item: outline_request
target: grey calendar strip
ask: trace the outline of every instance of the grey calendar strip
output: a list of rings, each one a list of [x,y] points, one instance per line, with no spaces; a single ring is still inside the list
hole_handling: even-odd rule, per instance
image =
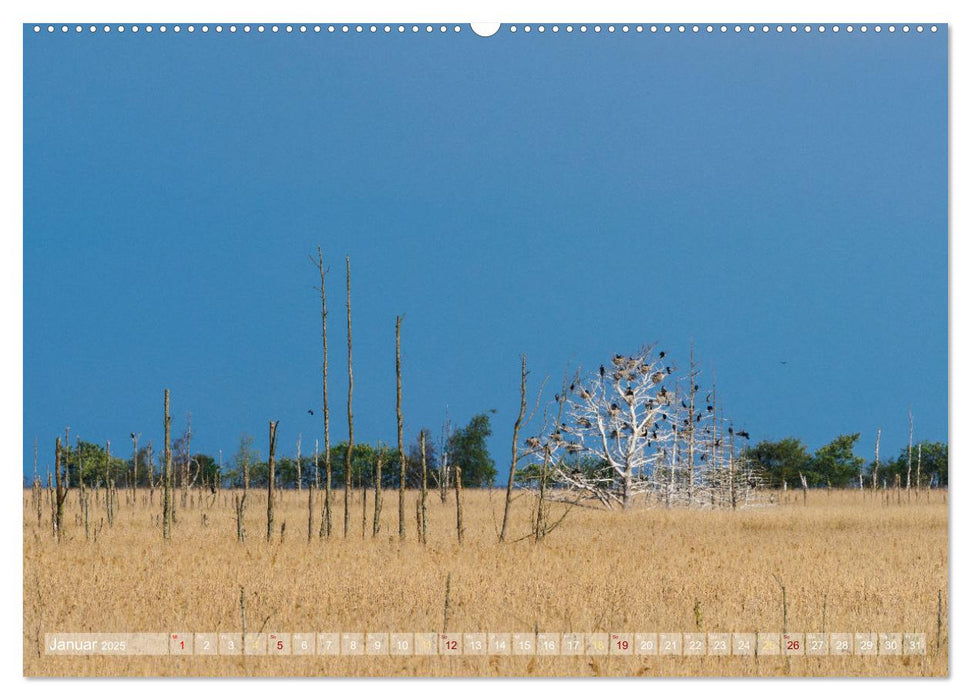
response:
[[[495,656],[779,656],[884,656],[925,655],[926,637],[925,633],[879,632],[787,633],[776,632],[728,633],[673,632],[669,633],[506,633],[323,632],[248,633],[244,636],[240,633],[198,632],[169,633],[49,633],[45,635],[45,652],[50,655],[269,656],[315,655],[324,656]]]

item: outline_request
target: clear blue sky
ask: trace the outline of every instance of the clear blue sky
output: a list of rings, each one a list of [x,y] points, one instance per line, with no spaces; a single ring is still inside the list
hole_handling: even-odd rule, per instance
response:
[[[126,454],[132,430],[162,445],[162,388],[171,388],[175,434],[191,410],[196,449],[233,455],[241,432],[250,432],[265,455],[267,420],[279,419],[282,452],[321,436],[319,303],[309,256],[320,242],[329,262],[332,434],[335,443],[347,436],[343,259],[352,256],[356,439],[395,442],[394,322],[403,312],[404,414],[408,442],[423,425],[438,430],[447,409],[458,424],[480,411],[496,408],[491,453],[504,473],[518,401],[519,353],[528,353],[533,388],[547,373],[555,385],[568,365],[594,368],[611,355],[655,340],[684,367],[691,337],[708,381],[713,367],[724,406],[754,440],[797,435],[814,448],[844,432],[862,432],[858,453],[870,457],[878,426],[888,453],[907,443],[907,407],[913,406],[917,439],[947,440],[947,186],[946,31],[920,34],[566,35],[372,35],[35,33],[24,28],[24,470],[30,471],[33,438],[40,439],[42,471],[63,428]]]

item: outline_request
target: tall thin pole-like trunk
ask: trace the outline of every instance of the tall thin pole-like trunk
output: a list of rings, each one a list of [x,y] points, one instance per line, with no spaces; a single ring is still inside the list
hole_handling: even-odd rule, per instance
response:
[[[881,428],[878,428],[875,446],[875,457],[872,478],[872,485],[873,493],[876,494],[879,464],[879,452],[881,432]]]
[[[248,459],[243,462],[242,469],[243,469],[242,480],[242,494],[234,492],[233,496],[236,512],[237,534],[237,539],[241,542],[245,541],[246,534],[245,525],[245,507],[249,484],[249,464]]]
[[[377,457],[376,459],[374,488],[375,492],[375,498],[373,519],[372,536],[376,536],[380,533],[382,502],[382,471],[384,452],[383,446],[379,444]]]
[[[729,489],[731,506],[734,511],[737,507],[737,498],[735,484],[736,480],[735,475],[735,441],[734,430],[732,430],[730,434],[729,478]]]
[[[427,472],[426,449],[426,437],[425,432],[423,429],[420,434],[420,445],[422,476],[421,485],[420,512],[420,535],[422,544],[427,544]]]
[[[80,498],[80,503],[83,514],[85,529],[85,537],[89,540],[90,534],[89,509],[89,498],[84,481],[84,477],[81,439],[77,435],[77,457],[78,483]]]
[[[464,531],[461,500],[462,486],[461,473],[462,471],[460,466],[456,465],[454,470],[455,474],[456,517],[457,537],[459,544],[463,543]]]
[[[187,415],[187,424],[185,436],[185,449],[181,471],[181,506],[183,509],[187,508],[190,481],[191,457],[191,437],[192,433],[191,422],[191,411]]]
[[[521,354],[520,409],[514,427],[512,439],[510,471],[507,484],[502,523],[499,538],[500,543],[504,542],[507,534],[509,516],[513,492],[515,475],[518,459],[518,447],[519,433],[526,413],[526,385],[527,373],[526,354]]]
[[[921,450],[922,444],[918,442],[917,470],[916,473],[916,484],[917,494],[918,500],[920,495],[921,473]]]
[[[690,506],[693,500],[695,475],[694,470],[695,436],[694,424],[695,400],[697,388],[695,381],[697,376],[697,372],[694,358],[693,339],[690,346],[689,383],[689,410],[688,421],[686,429],[687,435],[687,460],[688,480],[687,497]]]
[[[66,498],[68,489],[65,476],[62,472],[62,452],[61,437],[56,438],[55,453],[55,458],[56,504],[54,508],[53,528],[55,539],[61,541],[63,521],[63,505]]]
[[[138,471],[138,436],[132,433],[133,449],[133,469],[132,492],[132,504],[135,505],[135,501],[137,497]]]
[[[106,513],[109,527],[113,526],[114,515],[113,500],[114,481],[111,475],[111,463],[110,440],[106,442],[105,459],[105,482],[107,486],[106,491]]]
[[[350,496],[352,485],[352,462],[354,443],[352,402],[353,394],[352,340],[351,289],[351,272],[349,256],[346,256],[347,324],[348,364],[348,393],[347,404],[348,426],[348,442],[345,455],[344,472],[345,479],[344,502],[344,538],[348,537],[350,521]]]
[[[168,540],[171,536],[172,514],[172,496],[171,492],[172,468],[171,439],[171,418],[169,408],[169,390],[165,388],[164,395],[164,463],[163,486],[163,539]]]
[[[147,447],[147,462],[149,489],[149,503],[150,507],[154,507],[154,496],[156,484],[154,480],[154,460],[152,443],[150,440]]]
[[[908,455],[907,463],[906,488],[908,499],[910,498],[911,480],[912,448],[913,450],[913,417],[912,408],[910,408],[908,412],[909,416],[909,432]]]
[[[308,484],[308,528],[307,535],[308,543],[312,541],[314,526],[314,506],[315,483],[312,479]]]
[[[297,445],[297,463],[296,467],[297,473],[297,487],[298,491],[302,491],[302,456],[301,452],[302,442],[302,434],[298,434]]]
[[[318,255],[316,263],[320,275],[321,317],[322,339],[322,388],[323,410],[324,446],[325,477],[324,512],[321,522],[320,537],[330,537],[332,533],[332,470],[329,427],[328,376],[328,349],[327,326],[326,290],[325,279],[326,271],[324,264],[320,245],[317,249]]]
[[[277,426],[279,421],[271,421],[269,423],[269,447],[268,470],[267,497],[267,527],[266,534],[269,542],[272,538],[274,523],[274,500],[275,478],[275,447]]]
[[[398,453],[400,470],[398,499],[399,503],[399,538],[404,540],[406,531],[405,518],[405,499],[406,465],[403,437],[402,388],[401,357],[401,330],[402,316],[396,316],[396,400]]]

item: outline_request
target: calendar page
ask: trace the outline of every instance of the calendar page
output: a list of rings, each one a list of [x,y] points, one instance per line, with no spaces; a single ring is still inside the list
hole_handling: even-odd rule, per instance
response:
[[[205,22],[27,21],[23,33],[23,675],[30,677],[941,677],[949,675],[948,484],[948,24],[910,21],[811,22],[438,22],[271,21],[225,14]]]

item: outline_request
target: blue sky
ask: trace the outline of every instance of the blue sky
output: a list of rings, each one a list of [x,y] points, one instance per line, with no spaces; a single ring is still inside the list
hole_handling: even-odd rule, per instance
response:
[[[65,426],[87,440],[127,447],[130,431],[162,444],[162,391],[170,387],[176,434],[191,410],[195,447],[231,456],[243,431],[265,452],[267,420],[280,419],[279,443],[285,453],[320,436],[320,327],[311,254],[320,243],[329,262],[332,428],[334,443],[347,436],[343,258],[349,254],[353,268],[356,439],[395,441],[394,322],[403,313],[405,439],[424,426],[439,429],[447,407],[454,423],[495,408],[492,453],[502,474],[518,404],[518,354],[528,353],[532,385],[655,341],[685,367],[691,338],[708,383],[713,369],[724,408],[758,440],[796,435],[815,448],[843,432],[862,432],[858,453],[869,457],[878,426],[890,453],[907,443],[907,408],[913,406],[917,439],[947,440],[947,182],[946,31],[920,34],[532,35],[426,35],[34,33],[24,28],[24,470],[29,473],[33,440],[40,440],[42,470]]]

